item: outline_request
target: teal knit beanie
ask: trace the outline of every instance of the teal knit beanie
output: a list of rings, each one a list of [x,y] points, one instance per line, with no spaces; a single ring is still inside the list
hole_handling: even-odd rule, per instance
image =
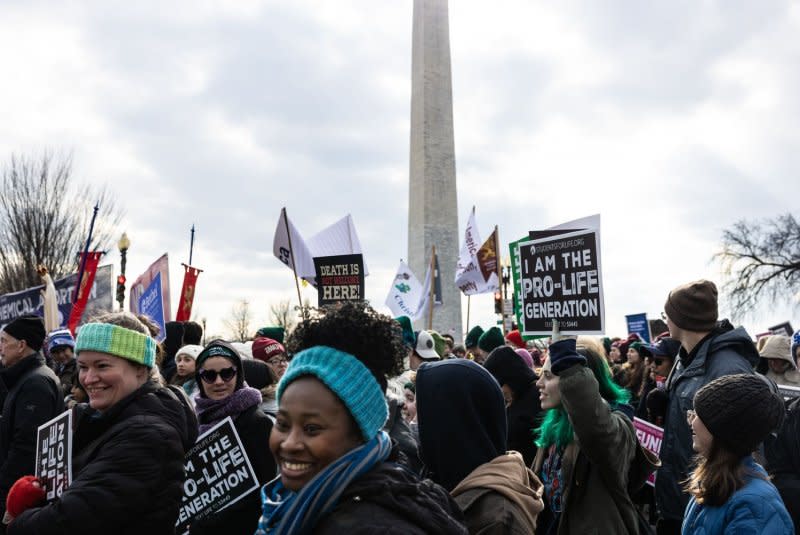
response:
[[[104,323],[86,323],[79,330],[75,345],[75,352],[77,356],[83,351],[94,351],[108,354],[123,358],[150,368],[154,367],[156,351],[156,341],[151,337],[142,333],[116,325]]]
[[[500,346],[504,345],[505,341],[502,333],[498,327],[492,327],[482,334],[478,340],[478,347],[487,353]]]
[[[410,318],[406,316],[400,316],[393,319],[400,324],[401,328],[403,343],[409,348],[414,348],[416,344],[416,339]]]
[[[298,353],[293,357],[277,388],[276,397],[278,404],[285,389],[293,381],[304,376],[311,375],[318,379],[331,389],[344,404],[358,425],[365,441],[372,440],[383,427],[388,417],[388,409],[381,387],[371,372],[362,362],[352,355],[327,346],[315,346]]]

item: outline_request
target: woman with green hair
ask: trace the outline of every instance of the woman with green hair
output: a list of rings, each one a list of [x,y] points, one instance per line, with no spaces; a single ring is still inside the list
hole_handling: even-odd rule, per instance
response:
[[[631,420],[633,411],[627,404],[630,393],[613,382],[607,363],[598,350],[587,345],[577,346],[574,337],[552,343],[538,383],[542,408],[546,413],[536,439],[538,450],[533,467],[545,486],[545,511],[540,517],[537,534],[599,533],[638,534],[640,523],[638,515],[629,493],[638,489],[658,462],[654,457],[648,458],[639,445]]]

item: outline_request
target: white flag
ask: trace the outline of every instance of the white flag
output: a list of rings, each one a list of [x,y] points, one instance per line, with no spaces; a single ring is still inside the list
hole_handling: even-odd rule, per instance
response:
[[[298,276],[305,277],[310,273],[311,278],[315,275],[313,256],[307,245],[291,221],[286,214],[286,209],[283,208],[276,228],[273,243],[273,252],[276,257],[291,269],[294,268]],[[289,235],[291,235],[291,247],[290,244]]]
[[[401,261],[385,303],[395,316],[407,316],[414,322],[426,316],[430,301],[430,294],[431,274],[429,268],[426,274],[425,283],[421,284],[405,262]]]
[[[479,255],[487,253],[485,245],[481,242],[477,225],[475,219],[475,210],[473,206],[465,231],[465,240],[461,249],[456,269],[455,283],[464,295],[472,295],[493,292],[499,288],[499,283],[496,273],[490,273],[487,279],[481,265]]]
[[[459,278],[465,273],[467,269],[477,269],[477,265],[473,261],[476,253],[480,247],[481,241],[475,219],[475,208],[473,207],[466,226],[464,243],[461,248],[455,274],[455,281],[458,285]]]

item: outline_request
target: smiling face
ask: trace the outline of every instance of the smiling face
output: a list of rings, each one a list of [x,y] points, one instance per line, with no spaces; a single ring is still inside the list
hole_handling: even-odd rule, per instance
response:
[[[407,388],[404,388],[404,404],[403,411],[406,421],[412,422],[416,421],[417,414],[416,403],[416,398],[415,393]]]
[[[561,406],[561,397],[559,388],[560,378],[552,373],[550,363],[549,357],[543,366],[540,377],[536,384],[539,389],[540,393],[541,409],[547,409],[556,408]]]
[[[180,354],[175,357],[177,375],[180,377],[187,377],[195,374],[196,366],[195,360],[191,357],[185,354]]]
[[[101,412],[106,411],[119,401],[132,393],[144,384],[149,376],[149,370],[143,366],[138,366],[125,359],[104,353],[86,350],[81,352],[77,358],[79,373],[79,380],[89,395],[89,406]]]
[[[323,469],[349,451],[363,443],[362,437],[352,417],[344,405],[335,394],[314,377],[306,376],[291,382],[282,393],[279,409],[270,435],[269,444],[280,470],[283,485],[293,491],[298,491]]]
[[[214,380],[210,383],[201,378],[203,382],[203,387],[206,397],[212,400],[220,400],[229,397],[236,390],[236,367],[232,361],[224,357],[218,356],[214,356],[206,359],[202,364],[201,374],[203,370],[217,372]],[[227,381],[223,378],[220,372],[231,369],[235,372]]]

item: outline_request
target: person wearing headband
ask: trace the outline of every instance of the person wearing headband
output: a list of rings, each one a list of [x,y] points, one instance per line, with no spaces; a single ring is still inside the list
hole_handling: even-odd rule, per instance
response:
[[[144,324],[129,312],[117,312],[102,316],[79,328],[75,346],[78,364],[78,380],[89,395],[88,404],[79,404],[73,409],[74,433],[72,439],[72,482],[59,497],[46,504],[40,482],[31,476],[19,480],[9,492],[7,516],[14,517],[6,529],[9,535],[47,534],[82,535],[113,533],[120,535],[147,533],[172,533],[183,495],[184,457],[197,438],[197,423],[189,401],[181,390],[159,386],[150,379],[150,370],[155,365],[156,343]]]

